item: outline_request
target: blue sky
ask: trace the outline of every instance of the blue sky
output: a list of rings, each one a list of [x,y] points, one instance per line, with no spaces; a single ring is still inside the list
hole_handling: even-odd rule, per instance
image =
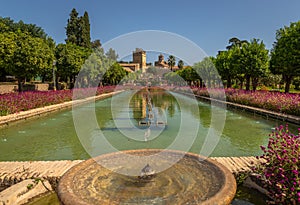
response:
[[[275,40],[276,30],[293,22],[300,20],[300,0],[294,0],[285,1],[281,0],[191,0],[181,1],[175,0],[171,1],[167,0],[121,0],[117,1],[87,0],[50,0],[1,0],[0,12],[0,16],[5,17],[10,17],[16,21],[22,20],[26,23],[32,23],[42,27],[46,32],[50,36],[58,43],[64,42],[65,36],[65,28],[70,11],[75,7],[81,16],[84,11],[88,11],[91,25],[91,35],[92,39],[100,39],[102,43],[106,42],[120,35],[141,30],[159,30],[171,32],[184,36],[194,42],[199,46],[209,55],[215,56],[219,50],[223,50],[228,45],[228,41],[231,37],[235,37],[248,40],[252,38],[258,38],[264,41],[269,50]]]

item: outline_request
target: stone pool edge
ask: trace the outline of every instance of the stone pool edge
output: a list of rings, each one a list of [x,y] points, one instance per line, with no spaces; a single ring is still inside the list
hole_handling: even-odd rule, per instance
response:
[[[211,102],[212,101],[216,103],[225,104],[229,107],[234,108],[241,110],[245,110],[252,113],[259,114],[259,115],[269,117],[273,119],[279,119],[285,122],[289,122],[294,124],[296,125],[300,125],[300,117],[292,115],[281,113],[276,112],[259,108],[239,104],[225,101],[223,101],[211,98],[197,95],[193,94],[180,92],[176,91],[171,91],[180,94],[182,94],[188,96],[193,96],[199,99],[200,99]]]
[[[84,161],[85,160],[60,160],[58,161],[6,161],[0,162],[0,205],[3,196],[1,196],[1,191],[7,190],[20,182],[30,179],[34,180],[38,179],[46,182],[48,181],[51,185],[52,189],[56,191],[57,186],[60,179],[65,172],[74,166]],[[262,161],[254,157],[209,157],[209,159],[214,160],[226,167],[231,173],[235,175],[251,171],[251,167],[256,165]]]
[[[1,116],[0,119],[0,128],[4,127],[16,122],[42,116],[51,113],[65,109],[71,108],[73,106],[77,106],[94,101],[95,101],[107,98],[120,93],[124,91],[123,90],[119,90],[121,91],[118,91],[107,93],[102,94],[97,96],[93,96],[88,98],[65,102],[59,104],[51,105],[39,108],[37,108],[12,114],[5,116]]]

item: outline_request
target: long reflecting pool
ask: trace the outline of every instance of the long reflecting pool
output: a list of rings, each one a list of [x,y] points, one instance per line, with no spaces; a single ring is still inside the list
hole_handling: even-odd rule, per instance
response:
[[[199,153],[201,149],[211,123],[211,106],[207,103],[198,101],[199,113],[195,112],[190,106],[179,106],[177,99],[179,98],[189,102],[190,98],[175,93],[165,92],[150,92],[153,115],[152,119],[157,125],[151,127],[151,134],[148,130],[149,126],[146,123],[149,117],[149,106],[143,92],[135,93],[132,97],[132,92],[128,91],[115,96],[113,100],[114,104],[114,115],[111,111],[111,107],[112,98],[108,98],[95,103],[95,109],[98,126],[86,133],[86,138],[92,150],[95,143],[102,143],[97,133],[101,132],[112,146],[120,150],[154,148],[167,148],[175,139],[181,124],[183,111],[187,117],[199,125],[197,136],[189,149],[190,152]],[[74,126],[72,115],[72,110],[67,110],[56,113],[53,113],[41,118],[29,120],[0,129],[0,161],[42,160],[85,159],[90,158],[90,155],[86,152],[77,136]],[[210,156],[246,156],[261,155],[260,145],[267,145],[268,136],[276,127],[284,122],[269,119],[265,119],[258,115],[250,114],[246,112],[226,110],[226,120],[222,135],[216,147]],[[93,109],[90,103],[79,108],[83,113],[84,110]],[[184,132],[188,136],[194,134],[187,128]],[[296,127],[290,126],[290,130],[296,130]]]

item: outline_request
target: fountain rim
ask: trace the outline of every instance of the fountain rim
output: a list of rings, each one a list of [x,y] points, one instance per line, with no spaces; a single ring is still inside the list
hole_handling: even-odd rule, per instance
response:
[[[127,154],[148,153],[168,152],[176,154],[180,154],[186,156],[202,161],[202,160],[207,162],[217,167],[222,173],[224,178],[224,182],[222,186],[218,192],[207,200],[202,202],[201,201],[201,205],[211,205],[209,204],[225,205],[230,204],[234,197],[236,193],[237,186],[236,181],[233,175],[230,170],[220,163],[215,160],[194,153],[181,151],[177,150],[159,149],[137,149],[133,150],[127,150],[109,153],[105,154],[92,158],[86,160],[78,164],[71,168],[66,172],[63,175],[60,180],[58,185],[57,190],[58,197],[62,204],[71,204],[82,205],[87,203],[82,200],[74,197],[74,194],[70,188],[71,183],[73,182],[73,178],[76,174],[77,170],[79,170],[84,166],[88,166],[96,162],[97,159],[108,158],[112,156],[116,156],[116,154],[125,153]]]

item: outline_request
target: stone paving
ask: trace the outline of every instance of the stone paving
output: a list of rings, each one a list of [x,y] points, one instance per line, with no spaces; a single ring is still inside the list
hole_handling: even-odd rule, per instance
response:
[[[49,180],[54,187],[58,181],[63,174],[69,169],[83,160],[73,160],[75,161],[67,160],[62,161],[36,161],[14,162],[0,162],[0,186],[2,190],[14,184],[27,179],[32,179],[40,178]],[[254,157],[214,157],[210,158],[222,164],[229,169],[232,173],[236,173],[250,171],[250,167],[258,163],[260,161]]]
[[[24,204],[28,203],[31,199],[45,194],[53,191],[53,190],[49,182],[44,180],[42,181],[35,180],[31,179],[27,179],[12,186],[8,188],[1,192],[0,193],[0,205],[11,205]]]
[[[61,176],[69,169],[75,165],[81,162],[81,160],[73,160],[75,161],[67,160],[61,161],[35,161],[13,162],[0,162],[0,191],[12,185],[27,179],[35,179],[40,178],[49,180],[52,185],[55,186]]]

